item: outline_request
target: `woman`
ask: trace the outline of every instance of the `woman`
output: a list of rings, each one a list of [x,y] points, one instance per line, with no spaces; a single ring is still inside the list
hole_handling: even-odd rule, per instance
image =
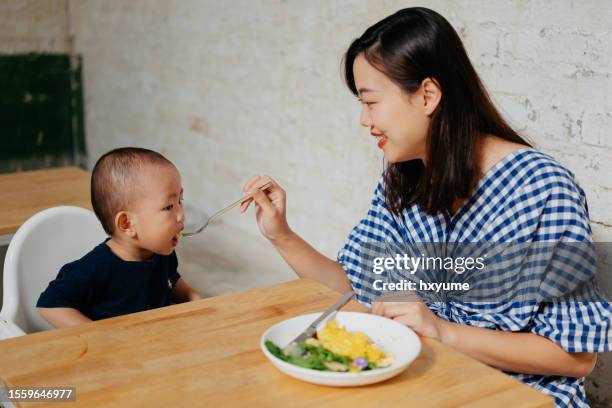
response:
[[[290,229],[285,216],[285,191],[276,183],[264,193],[255,188],[272,179],[255,176],[243,188],[254,196],[258,227],[300,277],[314,279],[340,292],[354,290],[360,302],[372,306],[372,312],[401,322],[423,336],[432,337],[481,361],[511,373],[526,383],[553,396],[558,406],[588,406],[583,387],[583,377],[590,373],[596,362],[596,352],[609,351],[611,306],[606,302],[577,304],[541,303],[517,310],[514,306],[487,311],[486,306],[474,308],[459,302],[440,308],[428,302],[379,302],[368,278],[362,252],[365,241],[392,242],[511,242],[516,243],[576,241],[592,242],[585,196],[571,173],[548,156],[536,151],[507,124],[495,108],[469,60],[460,39],[450,24],[438,14],[423,7],[401,10],[370,27],[351,44],[345,56],[345,77],[349,88],[363,104],[360,121],[376,139],[388,165],[376,189],[368,214],[353,230],[336,260],[329,259],[317,251]],[[576,313],[592,318],[575,320]],[[244,212],[249,205],[248,201],[240,209]]]

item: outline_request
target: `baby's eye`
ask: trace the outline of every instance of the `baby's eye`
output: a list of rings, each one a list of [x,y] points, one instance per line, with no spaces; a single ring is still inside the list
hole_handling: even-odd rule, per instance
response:
[[[172,204],[163,208],[164,211],[168,211],[172,210],[173,206]]]

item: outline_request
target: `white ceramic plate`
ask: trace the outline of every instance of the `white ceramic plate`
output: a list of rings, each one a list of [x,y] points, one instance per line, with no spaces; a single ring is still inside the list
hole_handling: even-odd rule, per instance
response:
[[[374,344],[394,359],[390,367],[359,372],[338,372],[322,371],[300,367],[281,360],[270,353],[265,346],[265,341],[270,340],[281,348],[285,346],[318,317],[322,313],[316,313],[298,316],[278,323],[266,330],[260,340],[260,347],[268,359],[280,370],[288,375],[301,380],[317,384],[333,386],[359,386],[383,381],[397,375],[406,369],[411,362],[417,357],[421,349],[421,343],[415,332],[405,326],[390,319],[375,315],[355,312],[340,312],[331,315],[321,326],[328,321],[336,319],[340,326],[346,326],[348,331],[362,331],[372,340]]]

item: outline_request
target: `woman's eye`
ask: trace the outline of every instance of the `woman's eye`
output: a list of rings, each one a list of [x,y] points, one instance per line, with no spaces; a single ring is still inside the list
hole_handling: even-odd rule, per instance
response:
[[[165,206],[163,210],[166,211],[170,211],[173,207],[173,205],[170,205],[166,207]]]

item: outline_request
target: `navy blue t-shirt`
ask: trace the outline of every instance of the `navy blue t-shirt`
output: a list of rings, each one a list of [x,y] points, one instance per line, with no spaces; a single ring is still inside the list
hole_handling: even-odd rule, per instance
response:
[[[40,295],[36,306],[48,308],[59,307],[68,307],[77,309],[92,320],[97,320],[167,306],[171,303],[170,292],[180,277],[177,270],[178,262],[175,252],[167,256],[155,254],[150,259],[143,261],[125,261],[115,255],[104,241],[79,260],[64,265],[60,270],[55,280],[51,281],[45,291]]]

